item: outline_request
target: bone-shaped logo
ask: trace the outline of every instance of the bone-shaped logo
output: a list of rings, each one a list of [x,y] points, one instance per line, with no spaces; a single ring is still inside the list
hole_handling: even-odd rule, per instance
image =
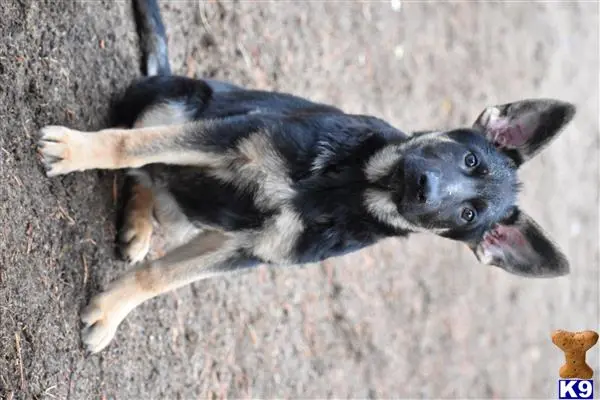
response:
[[[586,352],[595,345],[599,337],[598,333],[593,331],[571,332],[558,330],[552,333],[552,342],[564,352],[565,356],[565,364],[560,368],[559,373],[560,377],[566,379],[591,379],[593,375],[593,370],[586,362]]]

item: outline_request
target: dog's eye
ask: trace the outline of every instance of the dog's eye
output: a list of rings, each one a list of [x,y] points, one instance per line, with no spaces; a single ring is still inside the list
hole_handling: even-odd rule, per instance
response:
[[[475,219],[476,213],[473,209],[466,207],[462,210],[461,214],[461,218],[465,221],[467,222],[471,222]]]
[[[472,168],[478,165],[478,160],[476,156],[472,153],[468,153],[465,157],[464,161],[466,166],[469,168]]]

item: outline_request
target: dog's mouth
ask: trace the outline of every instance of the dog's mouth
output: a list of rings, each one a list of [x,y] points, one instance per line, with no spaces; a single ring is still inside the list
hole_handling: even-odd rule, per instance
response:
[[[427,180],[426,176],[410,169],[405,167],[404,165],[398,165],[391,177],[392,186],[391,188],[396,204],[403,209],[407,207],[412,208],[424,204],[427,200]]]
[[[399,162],[390,174],[380,182],[381,187],[392,193],[393,198],[396,204],[405,206],[423,204],[427,202],[427,187],[428,183],[426,174],[419,173],[418,171],[411,171],[411,168],[406,168],[403,162]]]
[[[428,184],[426,175],[418,172],[419,171],[408,171],[403,166],[399,166],[394,173],[393,180],[395,183],[395,193],[397,193],[398,199],[405,203],[416,203],[418,204],[425,203],[427,199],[427,186]]]
[[[427,179],[425,175],[417,174],[417,176],[406,176],[402,184],[402,200],[404,204],[409,205],[407,204],[417,205],[425,203],[427,200],[427,190],[426,192]]]

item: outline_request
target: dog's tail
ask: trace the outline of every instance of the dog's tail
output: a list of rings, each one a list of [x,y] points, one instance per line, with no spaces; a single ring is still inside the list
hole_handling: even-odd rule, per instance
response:
[[[139,37],[143,64],[143,72],[146,76],[165,75],[171,75],[168,53],[167,39],[158,4],[158,0],[133,0],[133,6],[136,24]]]

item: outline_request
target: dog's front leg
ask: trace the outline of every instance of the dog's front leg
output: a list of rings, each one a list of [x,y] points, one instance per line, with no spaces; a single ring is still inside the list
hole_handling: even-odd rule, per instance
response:
[[[87,350],[93,353],[100,351],[108,345],[114,336],[119,325],[133,309],[147,300],[159,295],[195,281],[253,265],[252,262],[243,256],[235,238],[216,231],[208,231],[200,234],[185,245],[177,248],[158,260],[147,262],[110,284],[106,290],[93,297],[87,307],[83,310],[81,318],[85,325],[82,332],[82,340]]]
[[[40,130],[39,151],[49,176],[61,175],[76,171],[95,169],[109,169],[138,168],[148,164],[157,163],[177,165],[213,166],[218,162],[220,154],[208,148],[204,144],[217,129],[223,129],[224,122],[198,121],[179,125],[170,125],[132,129],[107,129],[95,132],[84,132],[61,126],[48,126]]]

